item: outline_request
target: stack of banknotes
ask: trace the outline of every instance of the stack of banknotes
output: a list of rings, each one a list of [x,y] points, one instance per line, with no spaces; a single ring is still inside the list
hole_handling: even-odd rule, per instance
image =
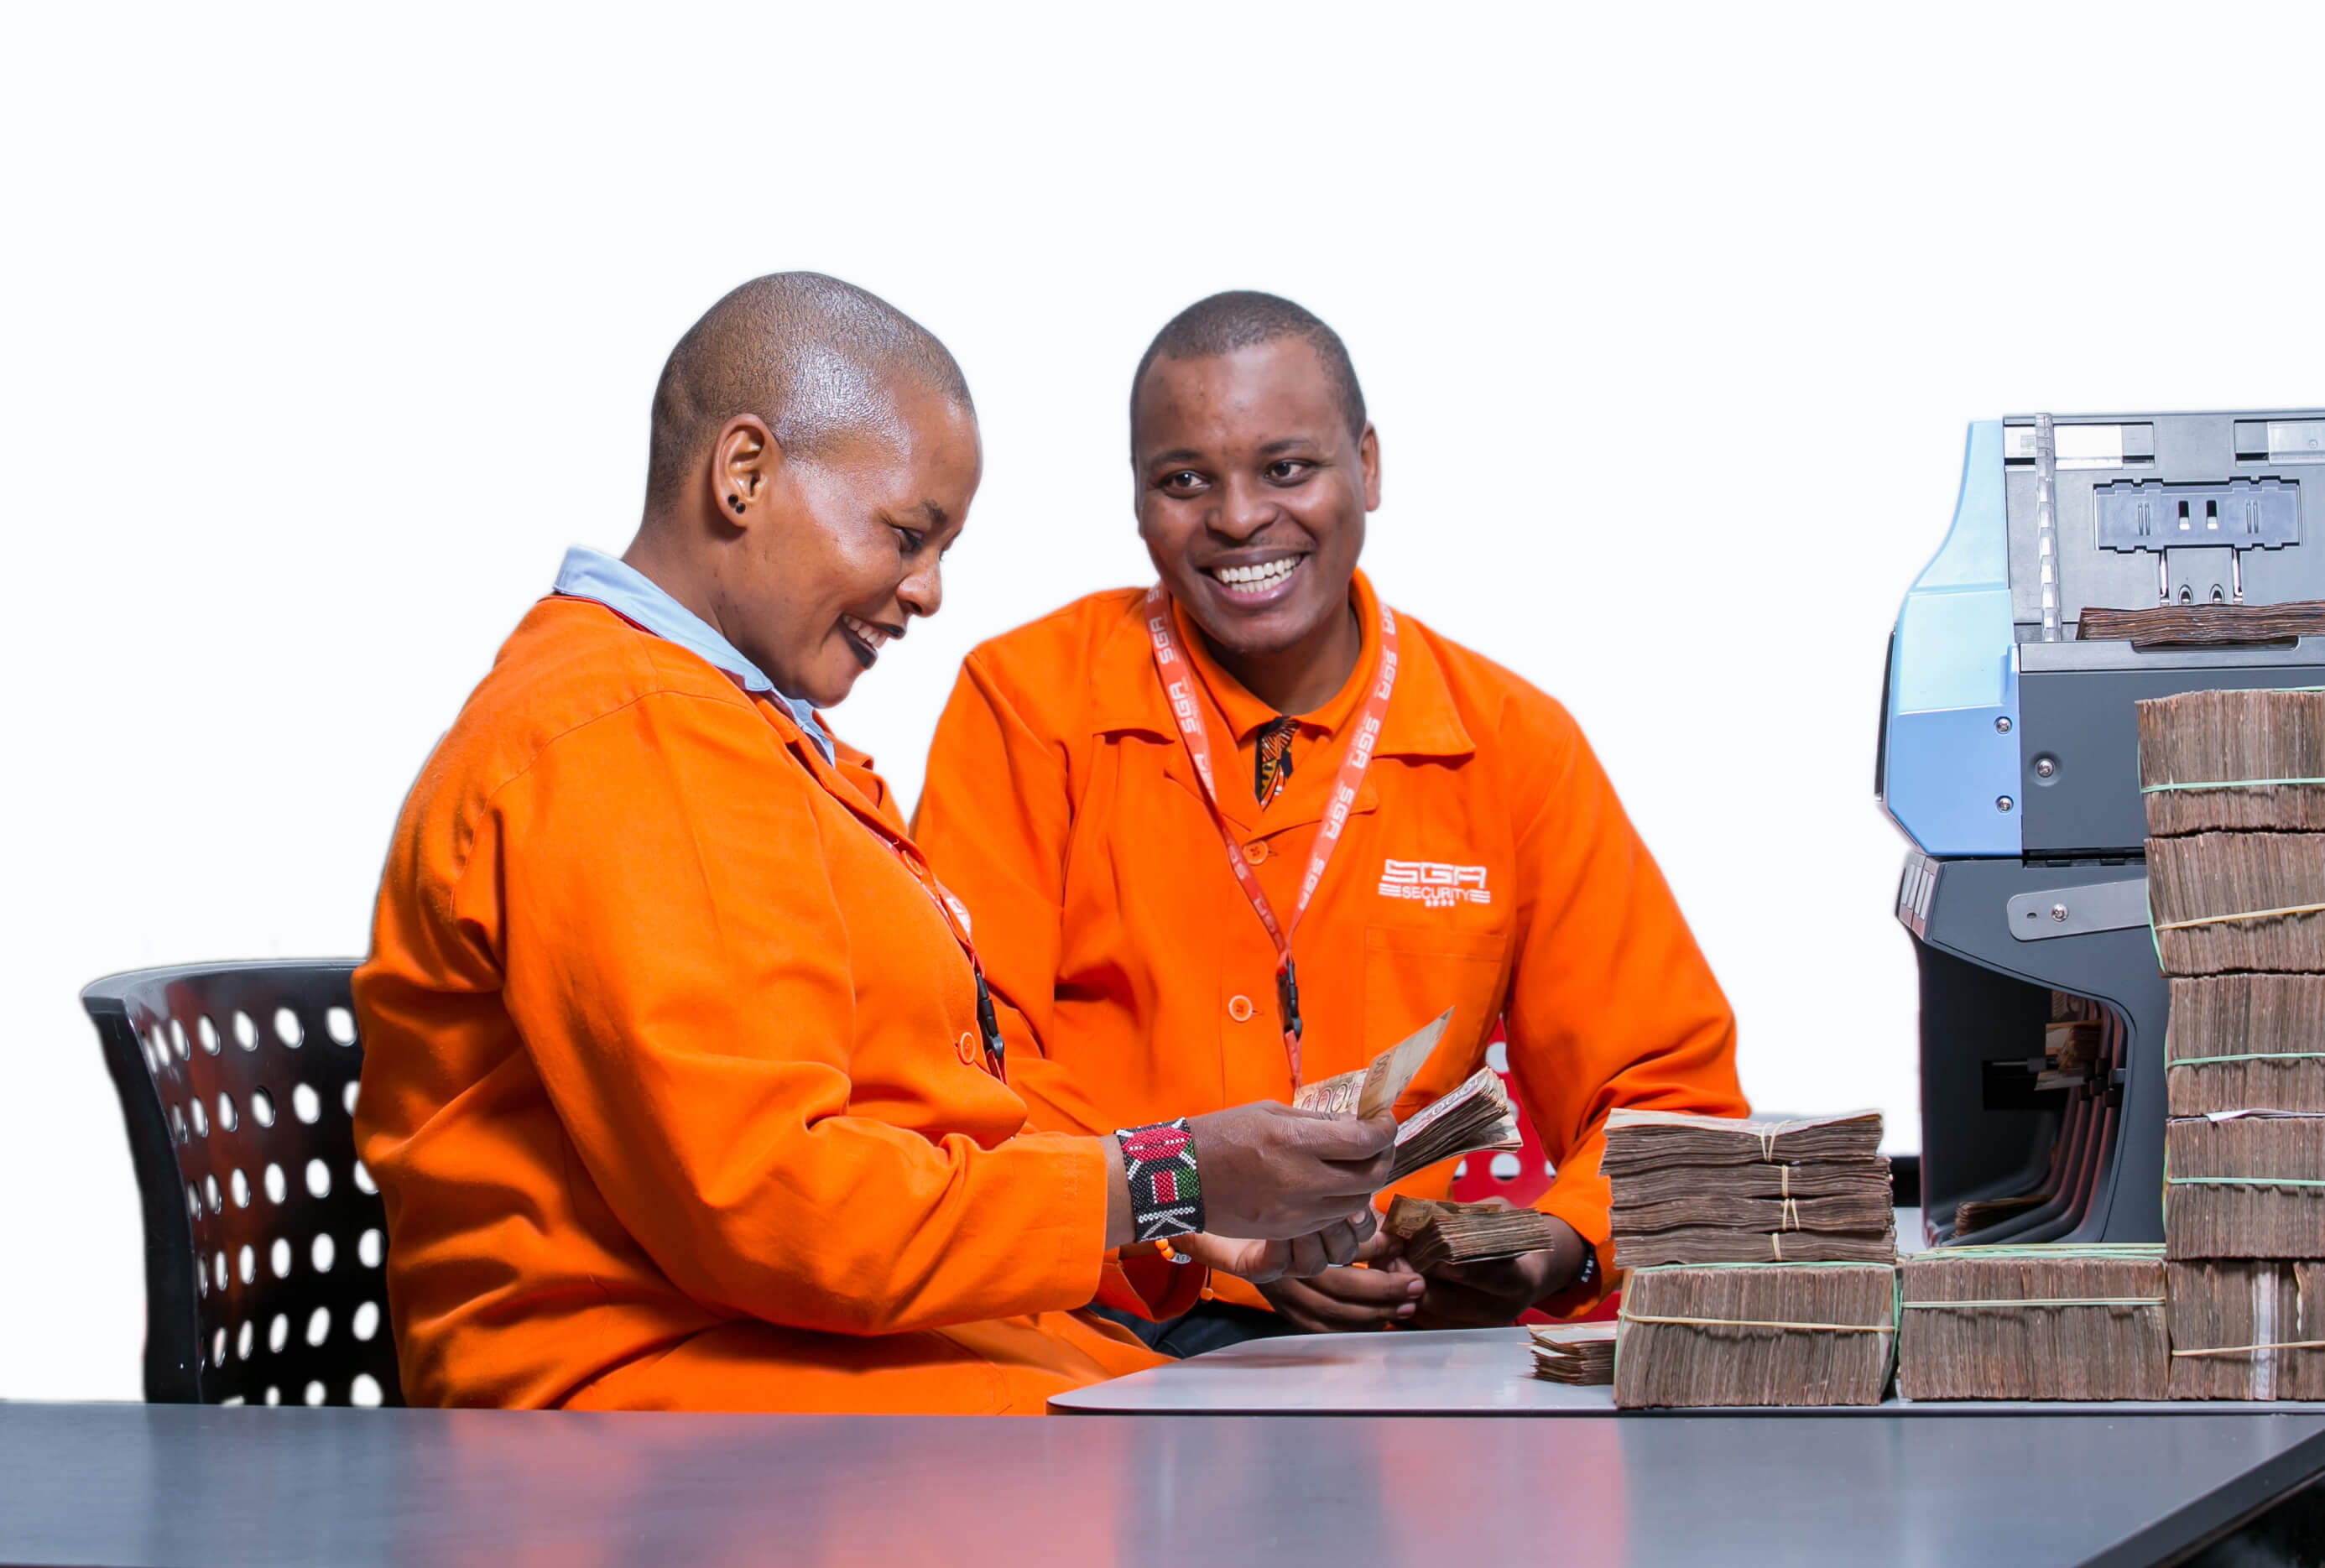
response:
[[[1890,1375],[1895,1332],[1894,1268],[1888,1264],[1800,1263],[1774,1265],[1740,1264],[1659,1266],[1634,1271],[1626,1282],[1614,1374],[1614,1398],[1617,1407],[1871,1405],[1879,1403]]]
[[[1403,1257],[1417,1271],[1426,1273],[1442,1265],[1507,1257],[1547,1248],[1554,1239],[1551,1220],[1534,1210],[1499,1203],[1465,1203],[1420,1199],[1400,1193],[1393,1198],[1382,1228],[1403,1242]]]
[[[1888,1162],[1877,1153],[1884,1127],[1878,1112],[1789,1119],[1722,1118],[1681,1113],[1617,1109],[1609,1115],[1602,1167],[1611,1186],[1611,1221],[1617,1266],[1628,1268],[1707,1262],[1891,1261],[1895,1250],[1894,1197]]]
[[[1566,1324],[1536,1325],[1530,1328],[1535,1377],[1568,1385],[1605,1385],[1613,1382],[1617,1324],[1598,1322]]]
[[[1898,1392],[1905,1399],[2157,1400],[2167,1396],[2169,1365],[2163,1250],[2157,1245],[2079,1245],[2061,1243],[1950,1248],[1908,1257],[1900,1263]]]
[[[2273,1399],[2325,1396],[2325,691],[2200,691],[2137,704],[2140,776],[2147,811],[2150,904],[2160,959],[2170,981],[2164,1229],[2171,1343],[2169,1388],[2173,1397]]]

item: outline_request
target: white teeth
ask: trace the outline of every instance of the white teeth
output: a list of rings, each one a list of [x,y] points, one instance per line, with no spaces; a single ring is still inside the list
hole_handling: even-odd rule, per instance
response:
[[[1247,592],[1262,590],[1274,587],[1291,574],[1302,558],[1295,556],[1251,566],[1227,567],[1212,569],[1211,575],[1223,584]]]
[[[889,640],[889,634],[879,628],[853,616],[842,615],[842,621],[848,630],[876,652]]]

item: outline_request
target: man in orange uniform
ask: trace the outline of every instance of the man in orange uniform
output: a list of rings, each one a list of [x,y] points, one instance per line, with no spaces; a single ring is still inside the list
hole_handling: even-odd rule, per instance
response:
[[[1195,1300],[1203,1275],[1153,1251],[1119,1266],[1113,1253],[1134,1240],[1261,1275],[1348,1259],[1366,1230],[1392,1127],[1253,1105],[1100,1137],[1021,1133],[1025,1108],[1008,1083],[968,915],[930,873],[867,759],[831,740],[814,709],[838,701],[912,617],[938,608],[940,554],[961,527],[982,460],[965,383],[940,343],[880,300],[832,279],[790,274],[746,283],[711,310],[674,350],[656,394],[645,521],[625,559],[573,551],[552,594],[524,618],[419,778],[395,830],[355,999],[368,1044],[356,1133],[388,1209],[388,1289],[404,1392],[418,1404],[850,1411],[1040,1411],[1048,1394],[1151,1364],[1153,1355],[1113,1325],[1071,1311],[1094,1298],[1141,1313]]]
[[[1380,603],[1357,561],[1379,489],[1379,442],[1341,339],[1306,310],[1272,295],[1231,292],[1200,302],[1164,327],[1136,371],[1130,406],[1137,517],[1161,585],[1087,598],[972,652],[934,739],[915,830],[940,874],[981,912],[980,947],[1008,1013],[1016,1083],[1038,1127],[1090,1132],[1181,1105],[1229,1105],[1356,1067],[1451,1005],[1454,1023],[1399,1108],[1406,1115],[1475,1072],[1499,1018],[1517,1092],[1558,1171],[1537,1206],[1557,1220],[1558,1246],[1507,1262],[1448,1268],[1424,1281],[1391,1266],[1225,1290],[1161,1342],[1183,1353],[1264,1331],[1510,1322],[1529,1306],[1580,1307],[1607,1278],[1607,1188],[1598,1171],[1604,1118],[1616,1105],[1740,1115],[1732,1016],[1660,875],[1577,727],[1560,705],[1520,678]],[[1405,1189],[1442,1196],[1451,1172],[1441,1165]]]

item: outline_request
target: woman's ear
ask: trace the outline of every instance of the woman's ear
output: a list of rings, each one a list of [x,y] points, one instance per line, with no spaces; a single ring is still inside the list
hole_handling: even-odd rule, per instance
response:
[[[752,520],[754,504],[761,498],[782,459],[781,450],[765,423],[757,415],[746,413],[736,416],[721,430],[714,444],[709,478],[714,491],[714,508],[732,524],[746,525]]]

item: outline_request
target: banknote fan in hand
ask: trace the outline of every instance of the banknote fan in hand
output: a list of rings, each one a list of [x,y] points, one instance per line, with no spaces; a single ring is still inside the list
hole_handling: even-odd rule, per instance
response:
[[[1497,1072],[1482,1066],[1464,1082],[1399,1123],[1391,1180],[1401,1179],[1444,1159],[1477,1153],[1521,1147],[1514,1112]],[[1294,1107],[1368,1118],[1390,1111],[1440,1039],[1454,1012],[1450,1007],[1429,1025],[1376,1056],[1366,1067],[1303,1086],[1294,1096]]]

